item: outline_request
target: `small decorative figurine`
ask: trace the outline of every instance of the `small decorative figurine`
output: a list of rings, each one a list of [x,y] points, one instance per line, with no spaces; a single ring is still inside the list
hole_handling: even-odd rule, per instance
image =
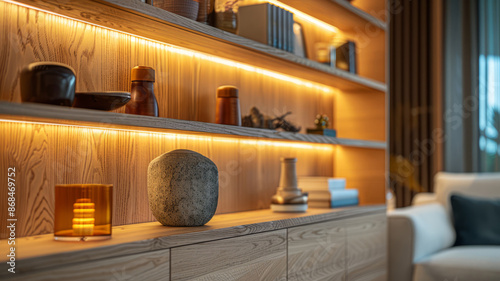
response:
[[[303,192],[299,189],[297,183],[296,166],[297,158],[281,158],[281,171],[279,187],[278,186],[277,193],[272,198],[271,205],[271,209],[276,212],[304,212],[307,210],[308,194]]]
[[[329,118],[324,114],[318,114],[314,122],[316,126],[316,128],[312,129],[307,128],[307,133],[310,134],[316,134],[333,137],[336,137],[336,131],[332,129],[328,129],[329,123]]]
[[[324,114],[318,114],[314,122],[316,126],[317,129],[326,129],[329,125],[329,118]]]
[[[268,116],[264,116],[255,106],[250,110],[250,114],[242,118],[242,126],[247,127],[261,128],[270,129],[278,129],[280,128],[285,131],[292,132],[299,132],[301,129],[301,127],[297,127],[291,123],[284,118],[292,113],[288,112],[278,117],[272,118]]]

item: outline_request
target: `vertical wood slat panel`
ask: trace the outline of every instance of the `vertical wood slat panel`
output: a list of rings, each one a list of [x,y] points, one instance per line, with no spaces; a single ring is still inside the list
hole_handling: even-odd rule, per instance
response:
[[[420,91],[421,87],[420,76],[420,45],[419,47],[420,38],[419,6],[421,1],[411,1],[411,12],[412,16],[411,21],[411,44],[414,48],[412,49],[410,62],[411,68],[410,94],[411,96],[410,106],[411,110],[410,115],[411,121],[410,125],[411,135],[411,139],[410,152],[407,156],[413,169],[412,177],[415,178],[417,183],[420,182],[421,166],[418,162],[419,154],[418,144],[420,135],[419,132],[421,123],[419,122],[422,108],[419,102]],[[415,193],[415,188],[418,184],[414,186],[409,186],[409,197],[405,203],[410,205],[412,197]]]

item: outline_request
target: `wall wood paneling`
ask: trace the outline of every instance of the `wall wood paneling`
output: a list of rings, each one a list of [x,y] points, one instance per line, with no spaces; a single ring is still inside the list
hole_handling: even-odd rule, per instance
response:
[[[113,224],[117,225],[153,221],[154,219],[149,209],[147,194],[147,168],[150,161],[161,154],[176,149],[192,149],[212,159],[218,167],[220,183],[218,213],[223,213],[265,208],[269,207],[271,197],[275,192],[279,181],[280,157],[298,157],[297,171],[299,175],[332,175],[334,147],[326,145],[312,146],[290,146],[280,143],[265,142],[216,137],[167,134],[163,133],[107,130],[69,126],[23,123],[0,122],[0,143],[3,148],[0,153],[2,171],[10,167],[16,167],[17,192],[16,198],[19,203],[17,211],[18,225],[16,232],[19,237],[52,232],[54,205],[54,185],[66,183],[109,183],[114,185],[114,203]],[[1,212],[1,227],[5,227],[7,212]],[[0,200],[6,201],[7,193],[1,193]],[[0,179],[6,182],[7,173],[2,173]]]
[[[246,115],[254,105],[270,117],[292,111],[288,120],[305,129],[313,126],[314,117],[320,112],[329,115],[340,136],[369,140],[384,141],[384,84],[346,73],[322,69],[324,65],[309,67],[300,63],[310,61],[288,54],[285,59],[275,55],[276,51],[269,47],[269,53],[244,45],[247,40],[192,24],[198,31],[192,33],[184,26],[185,20],[148,6],[142,20],[153,25],[152,29],[133,30],[141,16],[125,7],[117,8],[118,2],[95,1],[96,8],[103,17],[92,17],[85,23],[5,2],[0,3],[0,101],[20,102],[19,72],[29,63],[41,61],[55,61],[73,66],[77,76],[76,91],[129,91],[130,69],[137,65],[152,66],[156,71],[155,93],[159,104],[159,117],[206,122],[215,122],[216,87],[227,84],[238,86],[242,114]],[[359,188],[361,204],[384,203],[384,149],[344,148],[338,145],[296,143],[207,135],[193,135],[157,132],[94,128],[90,127],[16,122],[16,118],[0,121],[0,171],[6,171],[8,167],[16,167],[16,194],[18,223],[16,234],[20,237],[52,232],[54,213],[54,185],[68,183],[109,183],[114,185],[114,225],[155,221],[148,207],[146,180],[147,166],[151,160],[163,153],[180,148],[194,150],[212,159],[219,168],[220,192],[217,214],[268,208],[279,181],[279,157],[298,157],[298,176],[329,176],[346,177],[349,188]],[[63,5],[55,1],[23,1],[22,2],[82,19],[90,5],[89,1],[68,1]],[[271,70],[296,75],[297,79],[271,77],[260,69],[230,63],[227,59],[234,59],[237,50],[241,51],[244,63],[250,63],[249,56],[255,55],[257,67],[264,67],[267,60]],[[161,43],[93,25],[112,26],[113,11],[123,26],[114,26],[118,30],[141,33],[153,39],[162,40],[209,53],[203,56]],[[376,57],[380,50],[367,45],[366,51],[360,51],[360,58],[376,65],[372,59],[380,60],[378,67],[383,68],[382,56]],[[169,16],[168,20],[178,21],[180,25],[164,22],[155,16]],[[0,212],[0,228],[5,229],[6,213]],[[363,73],[374,73],[375,67],[364,66],[359,69]],[[134,20],[130,25],[123,21],[127,14]],[[212,37],[198,30],[207,30],[218,36]],[[336,82],[343,91],[332,88],[332,81]],[[7,193],[0,193],[0,201],[5,202]],[[0,173],[0,181],[6,182],[6,173]],[[214,56],[227,50],[229,55],[221,54],[223,60]],[[197,37],[204,46],[197,46],[193,42]],[[315,71],[321,72],[320,79],[313,79]],[[326,86],[309,82],[329,81]],[[134,0],[122,5],[139,5]],[[380,77],[365,74],[380,81],[385,81]],[[166,30],[155,34],[153,28]],[[379,45],[381,37],[372,43]],[[172,38],[168,37],[167,31],[172,32]]]

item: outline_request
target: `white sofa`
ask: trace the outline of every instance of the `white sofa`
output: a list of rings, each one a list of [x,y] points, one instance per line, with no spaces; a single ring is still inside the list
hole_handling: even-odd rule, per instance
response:
[[[452,221],[451,207],[449,201],[450,193],[454,193],[479,197],[500,198],[500,174],[462,174],[438,173],[435,178],[435,194],[423,194],[416,197],[411,207],[397,209],[388,213],[389,255],[389,262],[388,281],[425,281],[429,280],[444,281],[500,281],[500,246],[453,246],[455,241],[455,232]],[[500,216],[497,221],[500,223]]]

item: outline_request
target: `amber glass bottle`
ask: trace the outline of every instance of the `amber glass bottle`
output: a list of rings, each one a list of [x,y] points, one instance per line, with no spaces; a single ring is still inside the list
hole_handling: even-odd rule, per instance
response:
[[[216,112],[216,124],[223,124],[241,126],[241,119],[240,106],[238,96],[238,89],[233,86],[221,86],[217,89]]]
[[[137,66],[132,69],[131,76],[131,100],[127,104],[125,110],[126,113],[142,115],[154,116],[158,117],[158,105],[154,93],[155,71],[153,68],[145,66]]]

